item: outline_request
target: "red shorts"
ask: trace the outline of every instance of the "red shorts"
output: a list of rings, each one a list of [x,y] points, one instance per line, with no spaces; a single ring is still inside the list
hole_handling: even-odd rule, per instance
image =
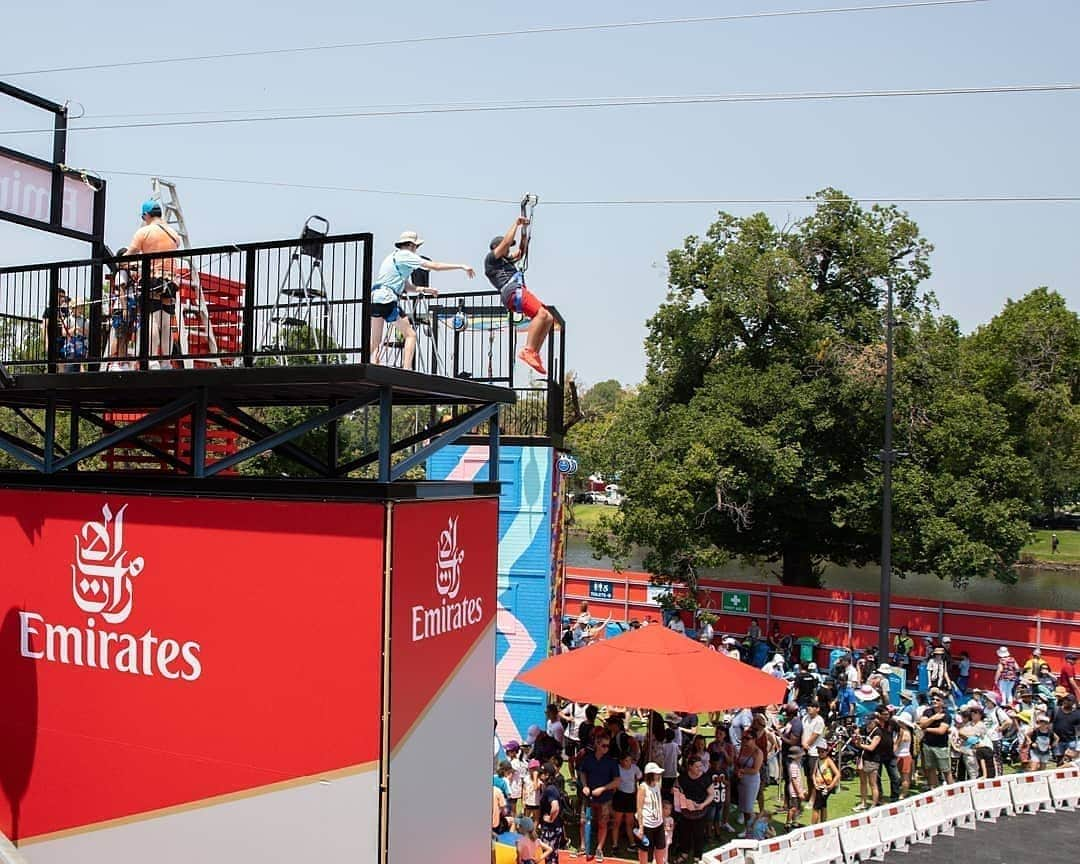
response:
[[[530,319],[535,317],[541,309],[545,308],[544,304],[524,286],[519,286],[510,300],[507,305],[512,311],[519,312]]]

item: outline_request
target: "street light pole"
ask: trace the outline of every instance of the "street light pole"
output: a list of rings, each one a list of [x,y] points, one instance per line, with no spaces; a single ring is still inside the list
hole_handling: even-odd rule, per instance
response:
[[[891,277],[887,277],[885,414],[884,447],[879,456],[883,469],[883,493],[881,531],[881,567],[879,597],[879,651],[883,662],[889,655],[889,626],[891,595],[892,488],[892,466],[898,456],[893,447],[893,333],[894,329],[893,310],[894,287]]]

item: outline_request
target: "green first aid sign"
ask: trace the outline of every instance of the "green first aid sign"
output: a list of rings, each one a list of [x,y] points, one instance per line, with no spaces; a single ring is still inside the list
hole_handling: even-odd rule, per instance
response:
[[[726,612],[741,613],[749,612],[749,593],[743,592],[728,592],[726,591],[722,593],[722,611]]]

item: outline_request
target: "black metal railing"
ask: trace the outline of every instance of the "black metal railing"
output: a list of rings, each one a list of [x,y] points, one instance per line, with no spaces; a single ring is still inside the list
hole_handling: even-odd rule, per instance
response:
[[[352,234],[302,241],[292,240],[212,247],[173,252],[0,268],[0,363],[11,373],[65,373],[266,365],[378,363],[401,367],[406,353],[402,327],[384,326],[378,344],[372,345],[370,294],[373,275],[373,243],[371,234]],[[489,289],[404,297],[400,305],[413,322],[416,336],[413,370],[435,376],[469,379],[514,388],[519,401],[504,414],[505,433],[533,437],[562,429],[565,362],[565,321],[552,307],[556,322],[544,352],[547,375],[539,376],[517,358],[529,322],[502,305],[498,292]]]

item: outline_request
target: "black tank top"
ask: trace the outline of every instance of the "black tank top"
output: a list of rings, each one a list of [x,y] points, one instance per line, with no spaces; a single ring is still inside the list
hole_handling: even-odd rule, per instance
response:
[[[496,289],[500,289],[512,278],[516,275],[517,271],[513,263],[506,257],[498,258],[490,251],[485,259],[484,267],[486,276]]]

